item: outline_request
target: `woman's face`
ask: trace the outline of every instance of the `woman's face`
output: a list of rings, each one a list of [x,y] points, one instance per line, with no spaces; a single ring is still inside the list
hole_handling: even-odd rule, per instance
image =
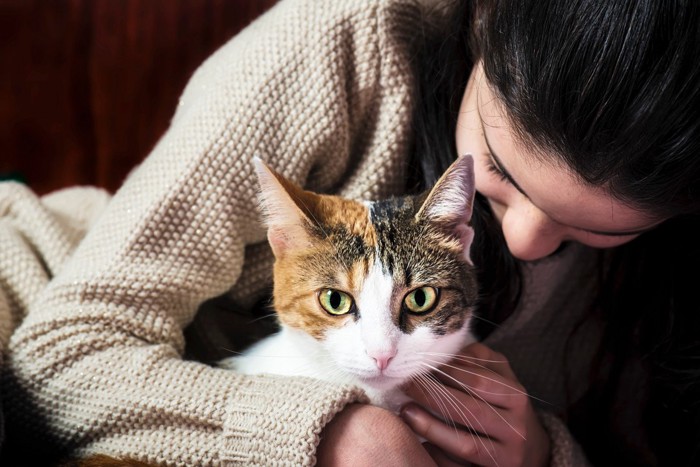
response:
[[[606,248],[626,243],[659,223],[659,219],[631,207],[614,198],[603,189],[584,184],[562,163],[556,163],[557,159],[538,156],[515,137],[499,103],[486,82],[480,62],[474,67],[461,104],[456,133],[456,143],[459,154],[472,154],[474,158],[477,191],[487,198],[495,215],[500,222],[509,249],[514,256],[523,260],[535,260],[552,254],[564,241],[576,241],[594,247]]]

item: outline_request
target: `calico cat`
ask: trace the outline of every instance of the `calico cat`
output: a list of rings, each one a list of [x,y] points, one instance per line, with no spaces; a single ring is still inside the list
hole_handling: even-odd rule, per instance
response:
[[[455,161],[430,191],[419,196],[364,203],[302,190],[271,170],[260,160],[255,161],[268,231],[268,239],[276,259],[274,269],[274,306],[282,331],[260,341],[241,355],[222,360],[218,365],[248,374],[268,373],[295,376],[307,376],[335,382],[354,384],[364,389],[373,404],[397,411],[407,399],[400,391],[401,385],[412,379],[421,377],[448,360],[461,348],[474,341],[470,326],[477,299],[476,275],[469,254],[474,232],[470,224],[475,189],[472,157],[464,156]],[[66,463],[65,467],[107,467],[149,465],[136,461],[98,455]]]
[[[364,389],[373,404],[396,411],[405,400],[400,390],[401,385],[448,361],[460,348],[474,341],[470,326],[478,295],[475,271],[468,253],[474,235],[470,223],[475,189],[472,157],[464,155],[454,162],[431,190],[419,196],[408,196],[366,203],[304,191],[273,171],[257,158],[255,163],[261,190],[261,201],[268,230],[268,239],[275,257],[273,303],[282,331],[261,341],[241,355],[222,360],[220,366],[248,374],[267,373],[313,377],[334,382],[355,384]]]

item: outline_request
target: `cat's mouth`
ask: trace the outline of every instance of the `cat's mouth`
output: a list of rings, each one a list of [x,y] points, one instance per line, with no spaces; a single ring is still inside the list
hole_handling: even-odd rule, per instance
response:
[[[381,390],[387,390],[403,384],[404,378],[388,376],[385,374],[379,374],[381,375],[369,376],[358,376],[358,379],[365,385]]]

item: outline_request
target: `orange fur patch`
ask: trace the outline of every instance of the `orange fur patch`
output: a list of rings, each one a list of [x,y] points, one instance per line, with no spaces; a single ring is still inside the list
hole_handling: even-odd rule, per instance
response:
[[[325,238],[310,236],[307,248],[296,251],[277,259],[274,270],[274,306],[281,322],[291,327],[303,330],[314,338],[321,339],[328,329],[342,326],[353,315],[331,316],[320,306],[318,294],[323,288],[335,288],[356,297],[362,286],[369,269],[369,262],[373,256],[353,254],[353,249],[358,247],[350,243],[361,241],[365,250],[373,250],[376,245],[376,233],[371,223],[367,207],[357,202],[327,195],[319,195],[285,186],[309,220],[315,222]]]

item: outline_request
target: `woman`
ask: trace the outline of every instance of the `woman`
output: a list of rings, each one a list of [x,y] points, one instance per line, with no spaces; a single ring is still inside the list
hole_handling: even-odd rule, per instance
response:
[[[58,448],[80,454],[99,452],[170,464],[270,463],[380,465],[476,463],[487,465],[560,465],[625,462],[643,464],[698,461],[698,375],[690,360],[699,354],[692,330],[698,329],[689,295],[696,276],[682,276],[678,266],[697,259],[697,227],[686,219],[698,212],[698,13],[694,4],[638,2],[461,2],[427,14],[423,7],[402,1],[353,2],[292,0],[283,2],[208,60],[190,82],[168,133],[118,193],[73,255],[30,308],[10,345],[11,373],[5,384],[12,431],[46,432]],[[479,244],[472,248],[484,288],[482,343],[469,348],[438,379],[460,402],[447,424],[424,411],[438,403],[415,388],[411,392],[418,404],[405,407],[404,422],[379,408],[363,405],[358,389],[277,377],[245,377],[182,359],[184,327],[191,322],[201,301],[228,291],[242,309],[250,308],[269,282],[270,257],[257,216],[250,158],[257,154],[286,175],[312,189],[374,199],[431,184],[458,153],[474,154],[482,206],[476,217]],[[211,341],[214,326],[199,329]],[[430,442],[421,446],[410,427]]]
[[[476,11],[462,13],[474,23],[471,40],[456,35],[451,49],[445,46],[445,54],[469,54],[477,60],[456,118],[456,151],[477,154],[477,187],[501,226],[506,246],[515,258],[526,261],[555,256],[572,241],[597,248],[619,247],[600,254],[601,276],[594,293],[599,301],[569,338],[598,319],[605,327],[587,380],[592,384],[579,401],[569,401],[565,416],[593,463],[686,465],[697,463],[700,428],[696,401],[700,399],[699,374],[694,365],[700,346],[694,334],[700,324],[691,295],[696,273],[699,200],[698,105],[700,70],[694,57],[699,45],[698,6],[681,2],[575,3],[555,2],[477,2]],[[445,82],[434,87],[443,97],[442,106],[456,105],[450,96],[461,84]],[[422,413],[421,428],[438,424]],[[460,76],[460,71],[443,69],[441,76]],[[516,419],[515,425],[527,427],[534,423]],[[437,150],[432,160],[446,160]],[[443,63],[460,63],[454,60],[437,59]],[[573,357],[575,344],[567,347]]]

